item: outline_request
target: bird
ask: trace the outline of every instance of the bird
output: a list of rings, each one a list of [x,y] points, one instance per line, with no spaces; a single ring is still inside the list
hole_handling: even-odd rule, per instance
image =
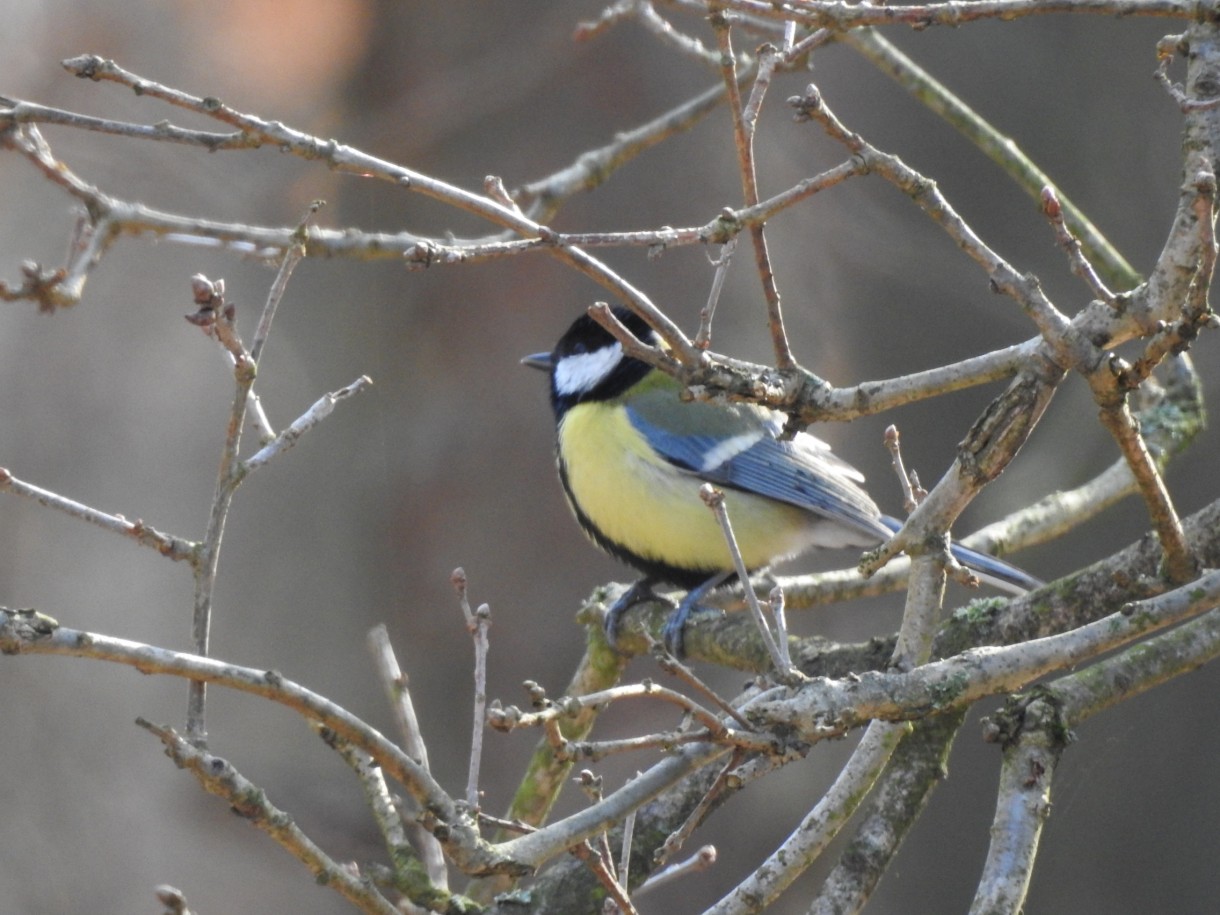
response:
[[[556,462],[563,491],[577,522],[598,547],[644,574],[608,608],[603,625],[610,643],[615,646],[623,614],[637,602],[662,599],[652,589],[663,582],[688,591],[662,629],[666,649],[681,658],[687,618],[709,592],[732,581],[734,567],[721,527],[698,493],[706,482],[721,489],[745,567],[752,573],[814,548],[873,548],[890,537],[902,523],[883,513],[862,486],[864,474],[832,453],[829,445],[807,431],[785,436],[786,414],[757,405],[683,398],[683,385],[669,374],[625,353],[621,343],[587,313],[576,318],[551,351],[526,356],[521,363],[550,374],[550,399],[556,426]],[[990,584],[1012,593],[1023,593],[1043,584],[1017,567],[953,543],[951,554]],[[612,312],[642,343],[658,346],[661,339],[639,315],[619,305]]]

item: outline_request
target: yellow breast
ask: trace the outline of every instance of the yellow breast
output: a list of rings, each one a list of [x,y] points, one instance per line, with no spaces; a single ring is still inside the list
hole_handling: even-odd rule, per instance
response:
[[[567,410],[558,429],[558,454],[566,475],[569,500],[606,539],[647,560],[684,569],[712,572],[731,569],[731,560],[718,523],[697,494],[703,481],[658,457],[632,424],[620,405],[590,401]],[[747,566],[753,570],[801,551],[809,544],[814,517],[802,509],[744,492],[728,489],[725,503]]]

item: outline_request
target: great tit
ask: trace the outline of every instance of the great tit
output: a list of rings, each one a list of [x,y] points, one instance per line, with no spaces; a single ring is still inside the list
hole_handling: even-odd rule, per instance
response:
[[[784,415],[762,407],[736,403],[682,402],[680,382],[623,352],[621,344],[588,315],[577,318],[551,351],[525,357],[523,364],[550,372],[550,400],[557,425],[557,466],[564,493],[579,524],[600,548],[643,572],[645,576],[615,602],[606,616],[605,629],[613,645],[623,612],[635,603],[655,597],[652,586],[663,581],[689,590],[663,629],[666,646],[680,656],[685,621],[702,596],[732,578],[732,559],[717,521],[698,495],[706,481],[725,491],[725,503],[746,567],[753,572],[812,548],[872,548],[899,528],[898,520],[884,515],[861,486],[863,474],[831,453],[830,446],[807,432],[783,438]],[[995,586],[1020,594],[1042,583],[999,559],[953,544],[953,556]],[[638,315],[619,307],[614,314],[642,343],[657,344],[658,336]]]

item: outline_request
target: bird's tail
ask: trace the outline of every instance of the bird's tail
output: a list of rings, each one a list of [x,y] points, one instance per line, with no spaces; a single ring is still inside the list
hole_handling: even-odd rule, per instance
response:
[[[1016,595],[1023,594],[1039,587],[1045,583],[1018,568],[993,556],[974,550],[953,542],[950,547],[950,552],[957,561],[975,573],[983,581],[997,588]],[[879,520],[894,533],[901,527],[902,522],[890,516],[884,516]]]

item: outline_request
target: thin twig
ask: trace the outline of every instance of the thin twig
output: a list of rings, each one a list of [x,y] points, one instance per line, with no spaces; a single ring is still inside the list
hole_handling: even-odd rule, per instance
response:
[[[654,864],[659,867],[663,866],[677,851],[683,847],[694,831],[701,824],[728,787],[729,779],[741,764],[742,756],[741,751],[735,751],[733,755],[719,771],[712,783],[677,829],[670,833],[654,854]]]
[[[729,893],[706,911],[706,915],[736,915],[743,911],[758,911],[770,903],[818,857],[865,796],[884,769],[908,725],[874,721],[869,725],[847,764],[842,769],[832,785],[782,845]]]
[[[631,809],[635,809],[694,772],[714,764],[730,752],[730,748],[716,743],[703,742],[677,748],[658,763],[627,783],[593,807],[582,810],[535,833],[510,839],[497,845],[496,849],[509,860],[523,862],[540,862],[552,856],[558,848],[566,847],[600,832],[611,825],[620,822]]]
[[[710,19],[721,53],[722,76],[727,90],[745,206],[750,207],[759,203],[759,196],[753,149],[758,114],[775,70],[783,55],[772,45],[764,45],[760,52],[758,69],[748,102],[743,107],[738,86],[735,55],[733,51],[729,18],[714,8]],[[795,363],[784,327],[779,290],[771,264],[763,224],[755,224],[750,227],[756,262],[768,308],[768,321],[778,370],[793,369]]]
[[[595,849],[586,841],[574,845],[570,850],[573,855],[585,863],[623,915],[639,915],[631,901],[627,891],[616,878],[613,866],[604,853]]]
[[[285,251],[276,276],[271,286],[250,347],[250,357],[258,363],[270,332],[271,326],[279,304],[285,294],[288,282],[296,266],[306,253],[300,241]],[[319,200],[311,203],[306,213],[299,222],[294,233],[302,242],[307,236],[306,230],[310,220],[325,203]]]
[[[775,627],[776,638],[782,665],[782,670],[793,671],[786,618],[786,598],[782,587],[776,584],[769,593],[767,602],[772,615],[772,620]]]
[[[825,26],[844,31],[861,27],[901,24],[920,29],[936,26],[956,27],[971,22],[996,19],[1006,21],[1029,16],[1067,13],[1112,16],[1144,16],[1190,20],[1196,15],[1195,7],[1185,0],[975,0],[966,6],[953,1],[896,6],[855,5],[826,0],[805,0],[799,3],[776,3],[769,0],[718,0],[719,6],[762,20],[768,20],[780,27],[789,20],[809,27]]]
[[[918,503],[909,475],[905,469],[901,453],[899,432],[896,426],[891,424],[884,430],[884,441],[887,449],[891,454],[891,462],[903,494],[903,502],[904,508],[908,513],[914,510]]]
[[[700,323],[694,342],[697,347],[705,349],[711,346],[712,326],[715,312],[738,238],[734,235],[722,248],[718,257],[712,261],[715,270],[707,301],[700,313]]]
[[[537,831],[537,827],[518,819],[495,816],[479,810],[478,819],[480,823],[491,825],[504,832],[510,832],[518,834],[529,833]]]
[[[1067,254],[1074,273],[1086,282],[1093,294],[1099,299],[1113,305],[1116,299],[1115,295],[1103,282],[1084,253],[1080,241],[1067,225],[1063,206],[1054,187],[1048,184],[1041,190],[1041,199],[1043,212],[1054,229],[1057,241]]]
[[[737,575],[743,583],[748,585],[749,574],[735,537],[724,501],[724,493],[708,483],[704,483],[699,490],[700,497],[713,513],[721,529]],[[772,632],[753,589],[747,586],[744,590],[747,605],[762,637],[780,678],[790,678],[794,672],[791,667],[784,664],[784,658],[776,642],[776,636]]]
[[[360,783],[367,804],[381,834],[391,861],[408,861],[418,863],[415,851],[408,842],[405,824],[395,804],[382,771],[368,755],[334,732],[324,727],[315,725],[314,729],[326,744],[338,754],[354,773]]]
[[[690,687],[708,699],[715,707],[738,723],[743,730],[750,731],[754,728],[742,714],[700,679],[687,665],[667,653],[663,653],[657,660],[659,666],[666,672],[680,679]]]
[[[672,24],[657,13],[653,4],[647,0],[635,0],[632,4],[634,17],[643,27],[663,41],[683,54],[710,66],[715,67],[719,66],[719,55],[698,39],[680,32]]]
[[[633,842],[634,830],[638,811],[632,810],[624,820],[618,874],[618,880],[621,886],[629,888],[631,850]]]
[[[239,464],[238,471],[242,478],[264,466],[273,459],[293,447],[303,435],[312,429],[331,414],[340,401],[366,390],[374,384],[368,376],[361,376],[349,385],[336,391],[325,394],[304,413],[256,453]]]
[[[161,532],[141,520],[129,521],[121,515],[106,513],[17,478],[7,468],[0,468],[0,490],[25,498],[102,528],[129,538],[138,544],[152,549],[169,559],[194,563],[197,557],[197,544],[179,537]]]
[[[497,730],[509,731],[524,727],[535,727],[578,715],[586,709],[601,709],[615,702],[638,698],[652,698],[674,705],[709,731],[714,737],[719,738],[727,734],[728,729],[716,716],[683,694],[646,679],[638,683],[622,684],[583,695],[561,697],[553,702],[543,702],[538,710],[533,712],[522,712],[514,707],[492,708],[488,714],[488,724]]]
[[[573,38],[578,41],[587,41],[599,36],[621,21],[634,16],[638,0],[616,0],[603,9],[595,20],[583,20],[578,23],[573,34]]]
[[[676,364],[664,349],[647,345],[641,341],[616,317],[608,303],[598,301],[587,309],[588,315],[609,332],[622,346],[624,354],[654,366],[663,367],[670,366],[671,372]]]
[[[368,631],[367,644],[380,680],[397,722],[406,752],[418,761],[426,771],[429,767],[427,746],[423,738],[411,696],[408,677],[400,668],[386,626],[382,622]]]
[[[467,801],[472,811],[478,811],[480,804],[480,771],[484,730],[488,722],[487,709],[486,669],[489,644],[488,631],[491,624],[490,606],[485,603],[472,612],[467,593],[467,576],[460,566],[451,573],[450,581],[457,594],[466,623],[466,627],[473,640],[474,648],[474,693],[473,708],[474,714],[466,796]]]
[[[398,915],[398,910],[367,881],[355,876],[345,867],[332,859],[297,826],[291,816],[271,804],[264,791],[241,775],[230,763],[199,748],[193,741],[181,738],[172,728],[155,725],[143,719],[137,719],[137,724],[159,738],[176,764],[190,771],[207,791],[223,799],[244,819],[263,831],[289,853],[305,864],[320,884],[332,887],[360,911],[377,915]]]
[[[200,560],[193,567],[195,584],[192,630],[196,655],[207,658],[209,651],[212,602],[224,528],[233,497],[241,479],[238,457],[248,397],[255,379],[254,366],[236,334],[231,307],[224,304],[222,280],[213,282],[199,274],[192,278],[195,301],[201,310],[187,319],[210,330],[234,356],[235,391],[221,454],[220,466],[205,534],[199,546]],[[192,681],[189,688],[186,732],[188,740],[202,751],[207,745],[206,712],[206,686],[204,681]]]
[[[634,891],[637,898],[652,890],[678,879],[707,870],[717,862],[717,851],[714,845],[704,845],[689,857],[662,869],[654,873]]]
[[[417,760],[424,771],[430,771],[427,748],[414,708],[407,675],[400,668],[385,625],[379,624],[368,631],[367,642],[376,669],[399,727],[403,748],[409,756]],[[440,845],[432,834],[417,822],[409,822],[407,826],[414,845],[418,850],[430,880],[442,888],[447,887],[448,871]],[[413,799],[407,798],[413,808],[417,809]]]
[[[571,741],[562,737],[556,719],[544,722],[546,733],[553,746],[556,758],[573,763],[585,761],[595,762],[611,755],[652,750],[668,751],[676,746],[706,742],[725,743],[747,752],[768,754],[778,752],[779,744],[775,737],[732,729],[711,730],[706,728],[691,730],[683,727],[670,731],[624,738],[595,741]]]
[[[1196,565],[1187,547],[1181,522],[1165,483],[1139,431],[1139,427],[1125,400],[1113,393],[1112,380],[1104,378],[1109,368],[1104,367],[1088,378],[1100,405],[1099,415],[1102,423],[1114,438],[1133,473],[1164,552],[1166,574],[1171,582],[1182,583],[1193,577]]]
[[[1141,277],[1079,208],[1058,189],[1049,178],[1017,145],[894,45],[875,29],[857,29],[840,34],[840,40],[854,48],[907,90],[922,103],[949,123],[1002,168],[1032,197],[1037,198],[1044,188],[1052,188],[1059,199],[1066,226],[1079,235],[1086,256],[1102,265],[1107,276],[1122,288],[1130,288],[1140,283]]]

